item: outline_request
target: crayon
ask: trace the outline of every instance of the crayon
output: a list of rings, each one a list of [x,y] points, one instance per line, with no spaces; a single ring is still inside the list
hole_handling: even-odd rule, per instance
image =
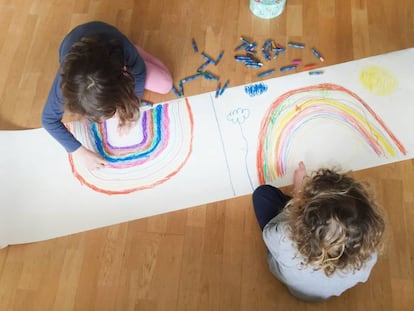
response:
[[[311,50],[314,55],[322,62],[324,61],[324,59],[318,51],[314,48],[311,49]]]
[[[315,71],[311,71],[310,70],[309,75],[321,75],[325,72],[322,70],[317,70]]]
[[[302,63],[301,59],[294,59],[296,60],[292,60],[291,64],[296,64],[297,65]]]
[[[152,107],[153,105],[153,103],[142,99],[140,101],[140,105],[144,107]]]
[[[251,57],[244,55],[235,55],[234,57],[236,61],[247,61],[251,60]]]
[[[217,65],[220,61],[222,58],[224,54],[224,51],[221,51],[219,55],[215,61],[215,65]]]
[[[201,54],[202,57],[211,63],[215,63],[215,60],[208,55],[203,51]]]
[[[261,68],[262,66],[262,64],[254,63],[250,63],[246,64],[246,67],[251,68]]]
[[[172,88],[173,93],[178,97],[181,97],[181,94],[180,93],[174,85]]]
[[[288,46],[296,48],[302,48],[302,50],[305,46],[304,44],[292,42],[290,42],[289,41]]]
[[[190,76],[184,78],[179,82],[184,83],[194,80],[200,76],[200,73],[198,73],[198,74]]]
[[[258,74],[257,77],[262,77],[273,74],[275,71],[275,69],[271,69],[271,70],[266,71]]]
[[[200,66],[197,70],[197,72],[199,72],[204,71],[202,70],[210,64],[210,61],[208,60]]]
[[[197,44],[194,38],[192,40],[192,45],[194,52],[198,52],[198,49]]]
[[[312,69],[317,68],[317,65],[315,64],[308,64],[303,67],[304,70],[308,70]]]
[[[224,92],[228,86],[229,84],[229,80],[227,80],[219,92],[219,96],[221,96]]]
[[[249,50],[253,50],[257,47],[257,43],[255,42],[251,43],[247,48]]]
[[[204,71],[202,72],[201,73],[205,79],[210,80],[216,80],[216,81],[220,79],[215,75],[207,71]]]
[[[236,51],[238,51],[247,47],[249,45],[245,43],[242,43],[242,44],[236,47],[235,50]]]
[[[219,94],[221,88],[221,85],[222,84],[218,83],[215,94],[215,98],[216,98],[220,95]]]
[[[285,66],[280,68],[280,71],[283,72],[291,70],[294,70],[298,67],[295,65],[288,65],[290,66]]]
[[[241,41],[248,45],[251,45],[252,43],[243,37],[241,35],[240,39]]]
[[[180,80],[179,84],[179,88],[180,96],[184,96],[184,91],[183,84]]]

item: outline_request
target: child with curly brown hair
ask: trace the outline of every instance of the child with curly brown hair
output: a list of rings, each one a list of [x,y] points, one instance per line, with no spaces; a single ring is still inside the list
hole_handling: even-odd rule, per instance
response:
[[[378,207],[366,185],[355,180],[351,176],[329,169],[320,169],[307,177],[305,165],[301,161],[294,174],[294,183],[293,198],[270,185],[259,186],[253,193],[253,205],[268,251],[267,258],[270,270],[280,281],[284,283],[295,297],[307,301],[321,301],[341,294],[358,283],[367,281],[382,245],[385,224]]]
[[[42,114],[42,125],[67,151],[77,156],[88,169],[98,169],[106,166],[107,161],[101,156],[83,146],[67,129],[61,121],[65,110],[75,113],[94,122],[101,122],[114,116],[118,116],[121,133],[127,131],[139,118],[140,99],[143,95],[144,89],[163,94],[168,93],[172,87],[172,78],[170,72],[162,62],[139,47],[135,46],[126,36],[113,26],[103,22],[96,21],[79,25],[67,34],[60,45],[59,54],[60,69],[53,83]]]

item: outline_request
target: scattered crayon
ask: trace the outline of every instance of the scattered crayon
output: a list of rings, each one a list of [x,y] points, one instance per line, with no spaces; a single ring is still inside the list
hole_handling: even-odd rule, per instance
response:
[[[197,73],[197,74],[183,78],[183,79],[179,82],[184,83],[194,80],[200,76],[200,73]]]
[[[260,63],[251,63],[249,64],[250,63],[246,64],[246,67],[251,68],[261,68],[263,65]]]
[[[210,61],[208,60],[200,66],[197,70],[197,72],[199,72],[203,71],[205,67],[207,67],[210,63]]]
[[[322,62],[324,61],[324,59],[318,51],[314,48],[311,49],[311,50],[314,55]]]
[[[180,80],[179,84],[179,88],[180,96],[184,96],[184,91],[183,84]]]
[[[219,96],[221,96],[227,88],[229,84],[229,80],[227,80],[219,92]]]
[[[202,71],[204,72],[199,72],[202,74],[205,79],[210,80],[217,80],[215,81],[219,80],[219,77],[215,75],[208,71]]]
[[[236,47],[235,50],[236,51],[238,51],[246,48],[247,46],[248,48],[248,44],[244,43],[242,43],[242,44]]]
[[[197,44],[194,38],[192,40],[192,46],[195,53],[199,51],[198,50]]]
[[[241,35],[240,39],[242,42],[248,45],[251,45],[252,43],[243,37]]]
[[[215,60],[211,57],[208,55],[203,51],[202,53],[201,51],[201,56],[205,59],[211,63],[215,63]]]
[[[221,87],[221,85],[222,84],[218,83],[215,94],[215,98],[218,98]]]
[[[301,43],[289,42],[288,45],[290,47],[297,48],[301,48],[302,50],[305,46],[305,45]]]
[[[152,107],[153,105],[153,103],[149,101],[141,99],[140,100],[140,106],[145,107]]]
[[[221,51],[219,55],[215,61],[215,65],[217,65],[220,61],[222,58],[224,54],[224,51]]]
[[[280,68],[280,71],[283,72],[293,70],[294,70],[298,67],[295,65],[288,65],[290,66],[285,66]]]
[[[172,88],[173,93],[178,97],[181,97],[181,94],[180,93],[174,85]]]
[[[261,73],[258,74],[257,77],[265,77],[265,76],[273,74],[275,71],[275,69],[270,69],[272,70],[265,71]]]
[[[322,70],[318,70],[314,71],[309,71],[309,75],[321,75],[325,72]]]
[[[298,65],[302,63],[302,60],[300,59],[296,59],[292,60],[291,64],[293,64]]]
[[[315,64],[308,64],[304,66],[303,69],[305,70],[309,70],[319,67]]]

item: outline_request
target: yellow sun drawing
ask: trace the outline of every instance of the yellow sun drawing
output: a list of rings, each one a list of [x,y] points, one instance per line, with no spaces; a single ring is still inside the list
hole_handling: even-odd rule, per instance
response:
[[[377,66],[369,66],[362,69],[359,77],[362,85],[372,93],[379,96],[387,95],[393,92],[398,86],[398,81],[396,77],[391,73],[385,69],[381,67]]]

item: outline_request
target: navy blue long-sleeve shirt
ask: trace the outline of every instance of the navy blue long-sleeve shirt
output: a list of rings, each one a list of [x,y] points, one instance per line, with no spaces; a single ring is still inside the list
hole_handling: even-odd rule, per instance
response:
[[[65,36],[60,46],[59,53],[59,62],[61,65],[66,56],[70,51],[72,45],[83,37],[94,37],[99,36],[100,40],[104,41],[108,41],[116,39],[122,43],[123,49],[124,64],[135,78],[135,91],[139,97],[142,97],[144,89],[146,73],[146,69],[144,61],[138,53],[136,48],[130,40],[116,28],[106,23],[96,21],[80,25],[73,29],[70,33]],[[59,71],[54,80],[42,113],[42,124],[45,129],[65,148],[67,152],[72,152],[78,149],[82,144],[70,133],[62,122],[64,110],[64,101],[61,89],[61,76]]]

